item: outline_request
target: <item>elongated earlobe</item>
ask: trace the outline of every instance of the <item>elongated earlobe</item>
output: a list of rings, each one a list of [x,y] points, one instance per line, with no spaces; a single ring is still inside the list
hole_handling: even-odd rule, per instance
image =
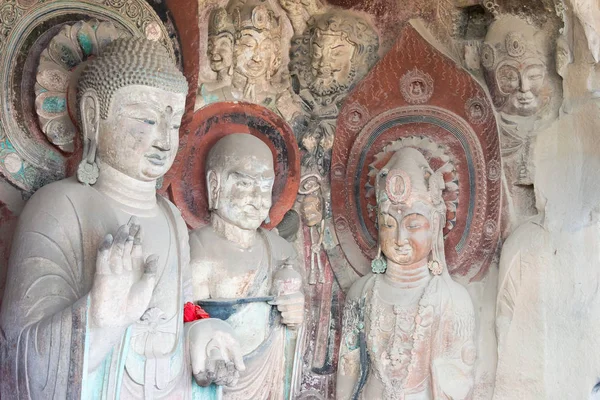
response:
[[[210,169],[207,174],[207,179],[206,177],[208,200],[209,210],[213,210],[218,209],[219,204],[220,184],[220,178],[216,172]]]

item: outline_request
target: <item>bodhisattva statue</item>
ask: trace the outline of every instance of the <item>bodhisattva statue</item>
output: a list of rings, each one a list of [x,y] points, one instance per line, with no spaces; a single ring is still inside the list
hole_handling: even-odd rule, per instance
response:
[[[272,189],[275,177],[272,152],[264,142],[249,134],[231,134],[219,140],[210,151],[206,161],[206,178],[211,219],[211,224],[190,233],[191,261],[194,298],[212,315],[225,319],[233,327],[242,347],[246,369],[235,386],[223,388],[223,396],[227,399],[280,399],[284,397],[285,373],[285,327],[294,328],[302,324],[304,311],[304,297],[301,291],[301,277],[289,267],[280,268],[296,255],[293,246],[275,233],[259,227],[268,217],[272,201]]]
[[[501,129],[500,140],[503,159],[503,178],[506,191],[506,205],[509,229],[503,228],[505,234],[511,231],[525,218],[535,215],[535,203],[532,186],[534,173],[532,160],[535,134],[549,122],[556,111],[553,104],[554,88],[553,82],[559,78],[551,72],[552,61],[547,31],[539,29],[516,16],[509,15],[503,17],[491,24],[481,49],[481,61],[484,71],[484,76],[499,117],[498,121]]]
[[[227,7],[227,16],[220,10],[216,10],[218,23],[226,30],[230,21],[233,25],[233,73],[231,79],[231,84],[216,87],[211,90],[207,87],[201,89],[196,100],[196,110],[208,104],[220,101],[238,101],[242,100],[262,105],[275,111],[285,119],[289,121],[298,110],[292,100],[288,82],[281,82],[277,74],[282,64],[281,29],[279,18],[266,0],[252,0],[246,1],[232,0]]]
[[[445,186],[441,173],[433,171],[422,153],[412,148],[399,149],[378,173],[376,180],[380,254],[372,263],[373,274],[368,274],[356,282],[349,291],[344,312],[336,399],[471,399],[474,378],[473,367],[476,357],[474,343],[474,314],[472,302],[466,290],[451,279],[446,266],[443,235],[446,217],[446,207],[442,197],[442,190]]]
[[[207,53],[210,69],[217,74],[216,81],[203,83],[200,87],[200,96],[231,85],[231,77],[233,73],[233,57],[234,35],[234,28],[231,19],[224,8],[218,8],[211,13],[208,29],[208,44]]]
[[[123,399],[190,399],[192,374],[221,383],[235,381],[236,368],[243,369],[241,354],[230,327],[215,320],[202,320],[183,325],[183,306],[189,281],[189,253],[187,228],[175,206],[156,194],[156,181],[171,168],[178,146],[178,132],[188,89],[187,82],[160,44],[139,38],[115,40],[83,70],[78,87],[80,119],[83,132],[84,156],[76,176],[44,186],[30,199],[21,215],[15,235],[8,273],[11,284],[7,285],[0,315],[2,334],[3,371],[1,379],[2,399],[118,398]]]
[[[379,44],[378,35],[366,20],[350,12],[342,10],[332,10],[310,19],[305,33],[299,40],[300,49],[291,51],[291,66],[292,74],[297,81],[294,85],[303,101],[306,123],[306,128],[299,140],[311,157],[304,161],[305,166],[326,157],[333,146],[337,117],[343,101],[353,86],[365,76],[378,59],[377,55]],[[319,167],[322,173],[330,170],[327,162]]]

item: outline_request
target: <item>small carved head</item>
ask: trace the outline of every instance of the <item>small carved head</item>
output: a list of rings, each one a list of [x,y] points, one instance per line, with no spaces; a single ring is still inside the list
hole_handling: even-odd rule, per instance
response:
[[[279,69],[282,63],[281,50],[281,29],[279,19],[267,1],[263,0],[251,0],[244,2],[236,0],[228,9],[232,19],[235,31],[234,58],[235,70],[243,76],[252,79],[270,79]]]
[[[378,208],[378,216],[379,242],[382,252],[388,260],[404,265],[413,264],[426,259],[437,261],[440,265],[445,266],[445,259],[443,247],[443,228],[445,224],[446,206],[442,197],[442,190],[445,184],[442,175],[434,172],[421,152],[415,148],[406,147],[400,149],[393,154],[389,161],[378,173],[376,180],[376,192]]]
[[[378,35],[366,20],[350,12],[342,10],[334,10],[314,17],[308,23],[310,66],[311,77],[310,89],[316,94],[323,95],[346,91],[354,84],[364,77],[377,60],[377,53],[379,45]]]
[[[188,85],[186,79],[176,66],[165,49],[159,43],[142,38],[131,37],[118,39],[106,46],[101,56],[91,61],[84,69],[78,82],[78,99],[81,123],[84,136],[84,162],[94,163],[96,157],[109,166],[135,179],[147,181],[156,180],[165,174],[173,163],[178,146],[178,130],[184,111]]]
[[[320,223],[323,218],[323,206],[321,197],[317,194],[313,193],[313,194],[306,195],[302,202],[301,207],[301,213],[304,224],[310,227],[315,226]]]
[[[211,12],[210,20],[208,30],[208,43],[207,54],[209,59],[210,67],[214,72],[219,72],[223,70],[229,71],[232,67],[233,59],[233,49],[235,29],[228,13],[224,8],[217,8]]]
[[[528,116],[536,115],[549,104],[552,92],[548,76],[550,61],[550,47],[543,31],[537,29],[523,20],[515,16],[506,16],[491,24],[481,49],[481,62],[485,72],[485,78],[497,110],[509,115]]]
[[[206,161],[206,178],[210,210],[226,221],[245,230],[256,230],[267,219],[272,203],[272,190],[275,176],[273,162],[273,155],[269,147],[262,141],[251,134],[228,134],[221,139],[211,148]]]

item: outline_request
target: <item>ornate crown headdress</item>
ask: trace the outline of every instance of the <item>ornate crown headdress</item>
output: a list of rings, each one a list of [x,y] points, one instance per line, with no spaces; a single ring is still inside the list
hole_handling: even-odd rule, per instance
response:
[[[281,29],[279,19],[269,4],[266,0],[251,0],[245,1],[239,0],[235,0],[228,8],[235,30],[239,32],[244,29],[253,29],[260,32],[265,31],[269,31],[275,36],[281,36]]]
[[[370,165],[369,180],[367,184],[367,196],[375,195],[376,203],[369,212],[373,213],[375,207],[387,202],[394,204],[405,204],[409,206],[418,201],[430,206],[444,216],[446,221],[444,229],[445,233],[449,232],[455,225],[458,200],[458,179],[454,165],[444,149],[426,137],[412,136],[391,143],[375,156],[375,161]],[[437,163],[436,169],[431,168]]]
[[[539,32],[531,25],[517,16],[508,15],[492,23],[489,29],[481,49],[480,55],[482,66],[487,69],[493,69],[502,59],[509,58],[517,60],[521,60],[528,57],[534,56],[540,59],[543,63],[548,54],[547,43],[542,40],[537,40],[543,32]]]
[[[233,36],[235,32],[234,26],[230,16],[224,8],[219,7],[212,11],[210,15],[208,30],[209,36],[217,36],[226,33],[230,34]]]

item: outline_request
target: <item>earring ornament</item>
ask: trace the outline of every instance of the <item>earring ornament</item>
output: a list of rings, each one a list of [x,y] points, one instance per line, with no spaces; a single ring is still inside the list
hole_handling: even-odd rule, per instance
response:
[[[440,263],[438,261],[434,260],[430,260],[428,263],[428,267],[431,272],[435,275],[440,275],[442,272],[442,267]]]
[[[372,272],[376,274],[380,274],[385,273],[385,272],[387,268],[387,263],[386,258],[382,256],[381,252],[381,248],[379,246],[377,256],[376,258],[372,260],[371,265]]]
[[[88,162],[88,160],[82,160],[78,167],[77,172],[77,180],[85,185],[91,185],[95,184],[98,178],[99,174],[99,168],[95,162]]]

